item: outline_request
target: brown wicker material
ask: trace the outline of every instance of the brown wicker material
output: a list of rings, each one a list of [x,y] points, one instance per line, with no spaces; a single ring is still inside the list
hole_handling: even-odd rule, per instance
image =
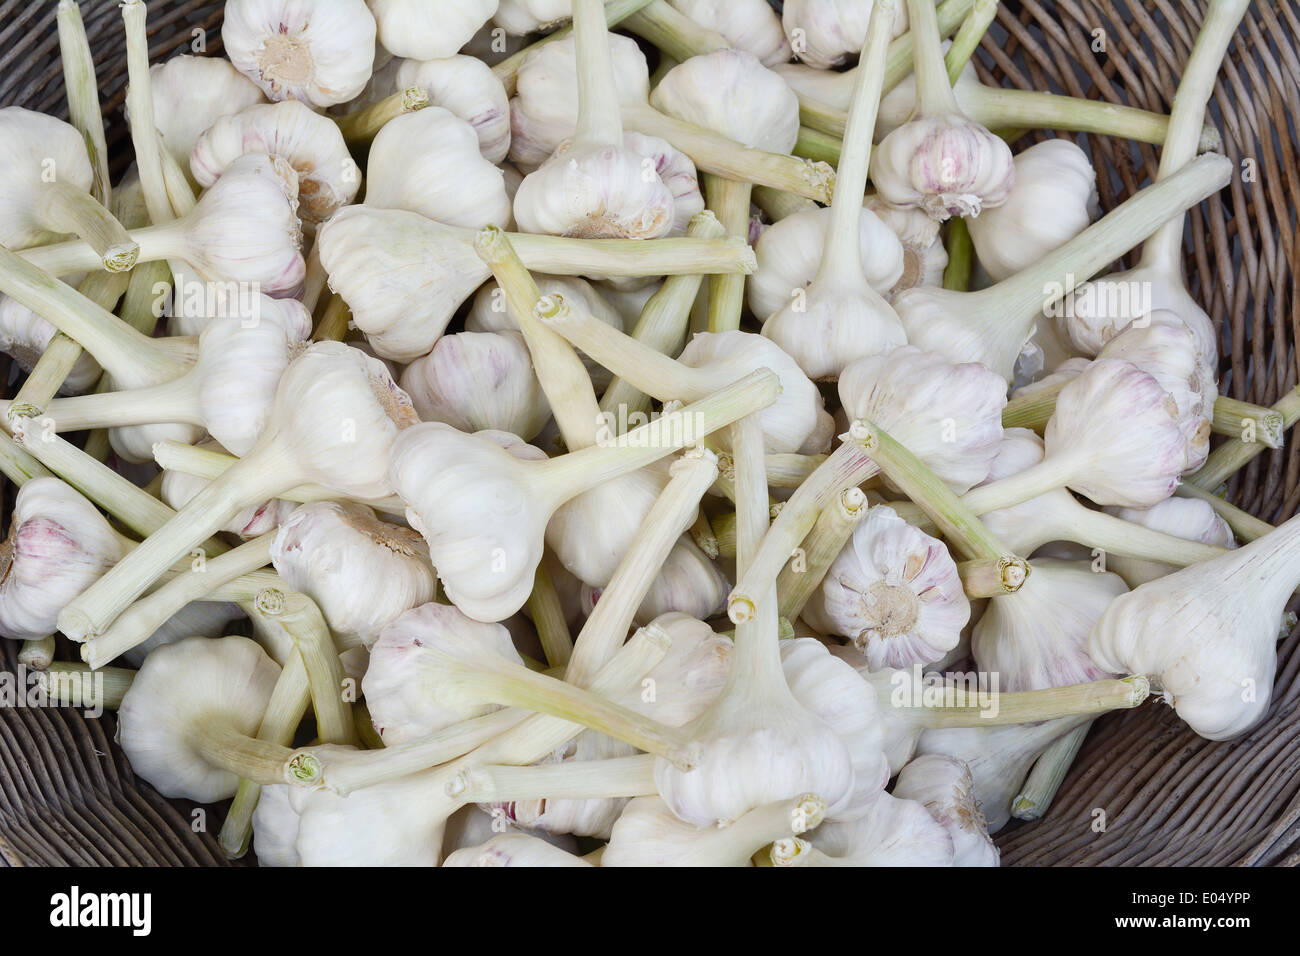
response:
[[[1033,824],[1012,823],[999,836],[1004,865],[1260,865],[1300,863],[1300,654],[1299,630],[1282,643],[1273,704],[1266,722],[1245,738],[1221,745],[1201,740],[1159,702],[1098,722],[1047,817]],[[1189,287],[1223,332],[1222,388],[1231,396],[1268,406],[1296,384],[1295,336],[1300,320],[1295,281],[1298,262],[1295,196],[1300,195],[1300,6],[1293,0],[1257,0],[1238,33],[1220,74],[1211,112],[1233,162],[1254,161],[1255,182],[1236,177],[1228,191],[1193,211],[1187,233]],[[224,864],[214,839],[224,807],[211,811],[209,833],[192,832],[190,804],[171,804],[132,776],[121,751],[111,742],[113,719],[87,720],[75,711],[0,709],[0,858],[12,864]],[[1166,112],[1203,16],[1205,0],[1006,0],[977,57],[983,80],[993,84],[1055,91]],[[18,104],[66,116],[52,3],[0,2],[0,105]],[[1300,505],[1300,443],[1288,442],[1285,450],[1260,455],[1230,483],[1230,500],[1270,522],[1284,520]],[[117,173],[131,162],[121,107],[125,75],[124,44],[116,2],[83,3],[83,14],[95,51]],[[153,61],[188,51],[193,27],[206,29],[207,53],[219,53],[221,3],[155,1],[150,10]],[[1104,208],[1112,208],[1150,179],[1157,166],[1157,150],[1096,136],[1089,138]],[[17,644],[0,640],[0,667],[13,668]],[[1104,31],[1105,53],[1091,50],[1097,29]],[[1097,810],[1105,811],[1105,831],[1094,831]]]

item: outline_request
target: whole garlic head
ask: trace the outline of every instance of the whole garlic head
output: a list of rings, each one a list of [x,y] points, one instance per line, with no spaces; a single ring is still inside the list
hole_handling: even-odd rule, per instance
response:
[[[267,101],[259,87],[241,73],[225,58],[182,54],[150,67],[150,81],[155,124],[165,147],[184,171],[189,172],[191,153],[199,136],[221,117],[240,112],[247,107]]]
[[[90,502],[56,477],[32,478],[19,489],[13,508],[8,536],[0,546],[0,635],[17,640],[36,640],[55,633],[58,611],[106,572],[124,553],[123,541]]]
[[[828,821],[811,834],[810,841],[818,850],[849,865],[864,866],[953,866],[955,850],[953,840],[948,831],[925,807],[916,801],[880,793],[875,798],[865,814],[846,822]]]
[[[692,618],[704,619],[712,616],[724,607],[730,584],[720,570],[689,538],[684,536],[673,547],[636,613],[635,622],[643,625],[662,615],[678,611]],[[584,584],[582,588],[582,598],[588,614],[599,599],[601,589]]]
[[[381,209],[404,209],[440,222],[470,228],[493,224],[504,228],[510,222],[511,208],[501,171],[480,153],[478,135],[471,125],[449,110],[431,106],[390,119],[373,139],[369,156],[365,205]]]
[[[440,57],[448,57],[458,52],[497,11],[498,0],[387,0],[365,0],[376,23],[378,39],[383,48],[395,56],[425,60]]]
[[[990,838],[985,819],[975,792],[974,780],[968,767],[958,759],[938,754],[926,754],[910,762],[900,773],[893,791],[893,796],[922,804],[936,821],[946,829],[953,842],[954,854],[953,865],[960,867],[995,866],[999,864],[1000,852]]]
[[[270,551],[273,567],[292,588],[315,600],[332,632],[371,644],[389,622],[408,610],[433,600],[437,584],[424,542],[417,533],[405,527],[381,521],[368,506],[346,502],[317,502],[298,506],[280,525]]]
[[[204,188],[212,185],[234,159],[247,153],[264,153],[285,159],[298,175],[299,212],[306,221],[315,222],[325,221],[340,207],[353,201],[361,184],[361,171],[351,157],[337,124],[297,100],[270,104],[258,104],[216,119],[196,140],[188,164],[197,183]]]
[[[846,636],[865,654],[872,670],[884,667],[903,668],[938,661],[956,645],[971,613],[956,566],[943,543],[905,522],[890,507],[872,507],[857,525],[849,542],[831,564],[822,583],[805,608],[803,617],[819,632]]]
[[[848,57],[857,55],[862,47],[873,6],[872,0],[789,0],[783,5],[782,24],[791,48],[800,61],[820,70],[828,70],[843,63]],[[909,30],[906,4],[897,3],[892,33],[897,36]]]
[[[430,354],[409,364],[399,380],[423,421],[440,421],[466,432],[489,430],[509,431],[528,441],[540,432],[551,416],[550,407],[533,370],[531,357],[522,335],[514,331],[490,332],[469,331],[441,337]]]
[[[728,46],[751,53],[767,67],[789,61],[792,52],[780,19],[766,0],[668,0],[672,7],[702,27],[719,33],[726,39]],[[866,36],[864,23],[862,35]]]
[[[424,90],[431,104],[450,111],[468,123],[475,131],[483,158],[494,164],[500,164],[508,154],[511,136],[509,99],[501,81],[483,61],[473,56],[445,55],[440,58],[420,58],[403,61],[396,70],[394,91],[416,87]]]
[[[54,175],[57,183],[68,185],[79,191],[89,193],[94,178],[84,141],[72,126],[52,116],[15,106],[0,108],[0,142],[5,143],[7,160],[0,169],[0,245],[13,249],[57,242],[68,236],[49,230],[35,210],[34,195]]]
[[[361,93],[371,75],[375,54],[376,23],[364,0],[332,0],[328,3],[303,4],[295,0],[226,0],[221,38],[231,63],[274,100],[297,99],[319,108],[346,102]]]
[[[460,661],[498,663],[505,660],[522,666],[523,662],[503,625],[475,622],[451,606],[429,603],[408,611],[388,623],[371,649],[370,663],[362,687],[375,727],[388,746],[418,740],[448,726],[498,710],[498,706],[465,699],[447,687],[443,663],[448,656]]]

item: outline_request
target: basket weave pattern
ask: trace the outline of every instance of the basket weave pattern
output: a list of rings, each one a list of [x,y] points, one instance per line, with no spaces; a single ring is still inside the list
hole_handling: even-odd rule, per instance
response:
[[[1300,637],[1299,629],[1281,644],[1274,698],[1268,719],[1245,738],[1221,745],[1200,739],[1159,703],[1099,720],[1047,816],[1035,824],[1008,826],[998,838],[1006,865],[1248,865],[1300,863]],[[1300,194],[1300,6],[1292,0],[1257,0],[1237,33],[1219,75],[1210,118],[1222,133],[1225,152],[1241,171],[1227,191],[1192,211],[1184,243],[1189,289],[1221,329],[1221,390],[1233,397],[1268,406],[1297,384],[1295,346],[1300,314],[1295,278],[1300,261],[1295,197]],[[0,707],[0,861],[15,865],[226,865],[214,838],[225,807],[196,815],[193,804],[165,800],[132,772],[113,740],[114,717],[86,720],[78,711]],[[1204,13],[1205,0],[1006,0],[976,59],[982,81],[995,85],[1054,91],[1167,113]],[[52,2],[0,1],[0,105],[21,105],[67,118]],[[116,3],[83,3],[83,17],[95,54],[115,178],[131,163],[129,138],[121,110],[125,83],[125,46]],[[1281,522],[1300,506],[1300,443],[1288,442],[1286,449],[1259,455],[1229,483],[1229,500],[1267,521]],[[221,3],[154,0],[149,19],[152,63],[189,51],[197,30],[208,54],[220,54]],[[1104,210],[1112,208],[1154,177],[1159,153],[1150,147],[1093,135],[1088,138]],[[14,670],[18,644],[0,640],[0,669]],[[14,489],[4,488],[5,515]]]

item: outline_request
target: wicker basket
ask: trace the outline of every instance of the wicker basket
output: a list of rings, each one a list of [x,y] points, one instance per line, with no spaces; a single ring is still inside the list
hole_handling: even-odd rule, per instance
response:
[[[1005,865],[1260,865],[1300,863],[1300,630],[1281,644],[1274,700],[1267,720],[1245,738],[1222,745],[1199,739],[1159,703],[1099,721],[1046,818],[1033,824],[1012,824],[998,836]],[[1222,330],[1222,387],[1234,397],[1269,406],[1296,384],[1295,333],[1300,324],[1295,277],[1300,258],[1294,196],[1300,195],[1300,88],[1300,7],[1292,0],[1258,0],[1244,20],[1219,76],[1211,112],[1233,162],[1253,161],[1254,182],[1237,177],[1228,191],[1191,212],[1186,253],[1190,290]],[[0,712],[0,858],[13,865],[80,864],[227,865],[214,837],[225,807],[200,814],[188,803],[165,800],[135,777],[115,744],[113,716],[90,721],[74,710],[3,708]],[[982,79],[993,84],[1055,91],[1166,112],[1203,16],[1204,0],[1006,0],[977,57]],[[0,0],[0,101],[66,116],[52,3]],[[83,3],[83,14],[96,58],[116,176],[130,163],[128,137],[121,111],[125,78],[124,43],[116,2]],[[1300,445],[1291,442],[1285,450],[1261,455],[1232,480],[1229,497],[1242,508],[1275,523],[1293,514],[1300,498]],[[221,3],[154,0],[149,6],[153,62],[188,51],[198,28],[210,54],[220,54]],[[1153,176],[1158,158],[1154,148],[1094,136],[1087,141],[1097,168],[1103,208],[1112,208]],[[15,668],[17,644],[0,640],[0,667]],[[1105,811],[1105,830],[1094,830],[1097,808]],[[1104,39],[1105,52],[1093,51],[1097,35]]]

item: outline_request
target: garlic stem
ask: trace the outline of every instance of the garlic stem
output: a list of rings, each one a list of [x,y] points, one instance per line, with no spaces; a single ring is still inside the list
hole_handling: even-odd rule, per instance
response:
[[[1219,0],[1210,4],[1176,92],[1156,178],[1159,182],[1173,175],[1193,161],[1218,73],[1238,25],[1250,6],[1250,0]],[[1182,256],[1183,218],[1178,218],[1166,223],[1146,240],[1138,265],[1160,271],[1181,286],[1182,282]]]
[[[823,509],[812,530],[802,543],[803,567],[797,571],[793,562],[781,570],[776,583],[780,617],[792,620],[798,618],[807,602],[821,584],[832,562],[849,540],[856,526],[866,514],[867,502],[865,494],[858,488],[854,487],[841,492],[830,505]]]
[[[706,513],[701,509],[689,531],[690,536],[693,542],[711,561],[719,557],[719,545]]]
[[[317,605],[299,592],[268,589],[257,596],[256,603],[264,621],[283,630],[290,638],[305,666],[318,735],[323,742],[335,744],[355,744],[357,737],[351,708],[343,697],[343,671],[335,643]],[[262,536],[267,539],[268,550],[273,533]]]
[[[53,662],[38,675],[38,684],[54,705],[78,708],[94,706],[113,711],[117,710],[135,675],[135,671],[124,668],[106,668],[92,675],[89,669],[83,664],[71,662]]]
[[[1210,505],[1219,516],[1223,518],[1238,539],[1243,542],[1253,541],[1275,530],[1274,526],[1234,506],[1222,498],[1195,485],[1183,483],[1174,491],[1177,496],[1203,500]]]
[[[734,238],[705,239],[675,238],[630,241],[618,239],[585,240],[517,233],[509,233],[508,238],[526,267],[535,272],[559,275],[595,274],[613,277],[635,277],[729,273],[751,274],[757,266],[752,250],[745,241]]]
[[[351,313],[346,303],[340,295],[332,293],[327,301],[324,311],[313,332],[311,341],[343,341],[347,334]]]
[[[964,502],[918,458],[886,432],[870,422],[855,421],[852,425],[853,440],[858,441],[886,476],[929,515],[949,542],[967,559],[992,562],[1005,593],[1015,593],[1029,574],[1029,563],[1009,553]]]
[[[46,670],[53,661],[55,650],[55,639],[53,634],[37,639],[24,640],[17,656],[19,664],[34,670]]]
[[[126,98],[126,107],[137,169],[144,199],[151,221],[156,224],[164,223],[174,218],[163,177],[153,104],[146,22],[147,9],[141,0],[123,0],[120,9],[126,36],[128,79]]]
[[[1014,799],[1011,806],[1011,814],[1013,818],[1030,821],[1041,819],[1047,811],[1087,736],[1091,723],[1071,731],[1051,744],[1037,759],[1019,794]]]
[[[300,655],[291,655],[284,665],[278,677],[257,733],[257,739],[287,747],[292,745],[293,737],[302,721],[311,700],[306,668]],[[252,817],[260,797],[261,785],[241,778],[234,798],[218,835],[218,842],[230,858],[238,858],[246,854],[252,834]]]
[[[660,113],[648,105],[622,103],[622,117],[625,128],[647,135],[662,138],[692,159],[700,172],[747,184],[763,185],[825,203],[830,202],[835,172],[826,163],[813,163],[794,157],[746,147],[711,130]]]
[[[34,197],[33,210],[35,216],[53,232],[77,234],[94,253],[97,259],[95,267],[112,272],[127,272],[136,264],[139,248],[124,227],[91,195],[61,180],[41,184]]]
[[[1223,443],[1211,452],[1206,461],[1199,470],[1186,478],[1184,482],[1209,491],[1214,491],[1234,474],[1261,453],[1267,446],[1258,441],[1246,442],[1238,436]],[[1300,417],[1300,388],[1293,388],[1286,393],[1272,407],[1271,411],[1281,415],[1283,432],[1292,427]]]
[[[173,214],[173,218],[181,218],[193,210],[197,203],[197,199],[187,177],[186,172],[172,154],[160,144],[159,155],[167,198]]]
[[[492,67],[492,71],[505,87],[507,96],[514,96],[516,91],[518,70],[529,54],[543,45],[570,35],[573,31],[571,24],[546,35]],[[604,14],[607,27],[611,29],[621,23],[637,11],[646,6],[652,0],[609,0],[604,5]]]
[[[93,172],[92,195],[104,207],[109,207],[111,198],[111,184],[103,119],[98,96],[99,85],[96,77],[93,58],[79,6],[74,0],[59,0],[56,17],[61,61],[71,123],[83,137]]]
[[[713,212],[728,235],[748,242],[749,221],[752,184],[735,181],[706,173],[702,178],[708,209]],[[739,330],[744,304],[745,276],[730,274],[710,275],[707,313],[708,331],[713,332]]]
[[[840,162],[842,143],[840,137],[805,126],[801,126],[794,146],[792,150],[793,155],[815,162],[821,162],[836,167]]]
[[[572,0],[577,75],[578,119],[573,144],[623,147],[623,132],[616,84],[602,0]]]
[[[211,449],[201,448],[170,440],[163,440],[154,446],[155,461],[161,468],[180,472],[214,481],[240,459]],[[359,498],[341,494],[319,485],[303,484],[275,496],[284,500],[305,503],[318,501],[347,500],[360,501],[379,511],[399,515],[405,512],[405,503],[396,495],[375,499]]]
[[[1017,592],[1028,574],[1028,565],[1018,564],[1019,559],[1000,557],[991,557],[958,562],[957,568],[966,596],[971,599],[990,598]]]
[[[170,618],[188,604],[202,599],[214,590],[270,564],[270,546],[276,534],[273,530],[225,553],[191,566],[190,573],[182,573],[126,609],[103,634],[96,636],[81,648],[81,657],[93,668],[102,667],[147,640]]]
[[[608,799],[658,795],[653,772],[655,756],[647,754],[598,760],[565,762],[518,767],[506,765],[478,766],[463,772],[447,785],[447,794],[467,803],[499,803],[546,799]]]
[[[1132,676],[1121,679],[1110,679],[1065,686],[1018,692],[977,692],[977,702],[973,704],[957,704],[968,693],[961,688],[935,687],[925,693],[943,694],[944,704],[900,707],[895,709],[910,725],[927,728],[980,727],[1022,723],[1034,723],[1062,717],[1098,714],[1111,710],[1136,708],[1146,700],[1150,692],[1149,682],[1144,676]]]
[[[736,622],[735,653],[724,695],[734,687],[742,687],[757,700],[792,700],[783,672],[780,656],[777,589],[774,575],[755,601],[745,608],[746,613]],[[741,419],[732,426],[731,433],[736,479],[737,527],[737,546],[736,565],[738,577],[750,571],[765,535],[769,529],[769,505],[763,457],[764,450],[761,426],[753,416]]]
[[[86,429],[170,423],[204,426],[205,420],[198,399],[198,382],[188,373],[156,386],[52,399],[46,407],[42,422],[51,422],[58,433],[74,432]],[[0,401],[0,406],[8,416],[14,409],[12,403]],[[20,411],[21,417],[31,417]]]
[[[1178,566],[1185,566],[1214,558],[1224,553],[1226,549],[1160,532],[1100,511],[1095,511],[1076,502],[1077,507],[1047,521],[1047,526],[1037,536],[1042,544],[1059,539],[1069,540],[1110,553],[1141,560],[1157,561]]]
[[[837,169],[836,189],[832,203],[823,256],[815,281],[822,282],[855,280],[860,292],[870,298],[879,298],[862,276],[861,219],[876,120],[882,90],[885,59],[896,13],[893,0],[876,0],[871,14],[849,112],[843,149]],[[934,5],[926,2],[930,15],[934,17]]]
[[[979,515],[1013,506],[1054,490],[1068,486],[1078,474],[1080,465],[1078,454],[1065,449],[1016,474],[974,488],[961,498],[962,506],[972,514]]]
[[[918,101],[915,116],[930,116],[961,113],[947,75],[942,46],[942,38],[935,6],[925,0],[906,0],[909,19],[909,28],[914,40],[914,67],[917,84]]]
[[[600,412],[588,372],[570,344],[547,325],[546,318],[549,314],[572,312],[561,296],[542,298],[536,284],[520,260],[505,233],[495,226],[487,226],[480,231],[475,241],[476,252],[491,269],[505,295],[507,304],[525,339],[538,380],[550,406],[566,446],[571,452],[592,445],[595,441]]]
[[[362,146],[369,143],[388,122],[399,116],[426,108],[430,103],[427,93],[423,88],[417,86],[400,90],[365,108],[334,118],[348,146]]]
[[[955,85],[962,72],[974,53],[995,17],[998,9],[998,0],[975,0],[972,10],[960,26],[945,57],[945,65],[950,86]]]
[[[144,335],[48,273],[42,271],[7,249],[0,248],[0,290],[44,318],[87,350],[122,387],[149,385],[179,377],[189,366]]]
[[[285,783],[286,760],[293,754],[288,748],[239,733],[222,720],[201,722],[190,729],[191,744],[204,760],[213,766],[227,770],[243,778],[262,785]]]
[[[891,43],[887,61],[883,92],[887,93],[913,72],[916,55],[917,38],[925,34],[925,30],[918,30],[909,5],[909,30]],[[931,10],[934,21],[930,28],[931,38],[938,42],[957,31],[973,9],[975,0],[947,0]],[[934,32],[938,34],[937,38],[932,37]]]
[[[698,511],[699,503],[717,472],[715,456],[697,447],[688,451],[671,465],[669,481],[654,503],[576,639],[565,673],[565,680],[579,686],[588,686],[597,671],[615,658],[640,606],[678,538]]]
[[[948,262],[943,275],[943,288],[953,291],[965,292],[969,290],[973,266],[974,252],[973,241],[964,219],[955,217],[948,222],[948,239],[947,244]]]
[[[1225,396],[1219,396],[1215,402],[1212,421],[1212,429],[1215,433],[1239,439],[1249,435],[1264,446],[1275,449],[1283,448],[1284,439],[1284,420],[1282,415],[1270,409]]]
[[[544,560],[536,568],[533,589],[528,600],[528,608],[547,662],[552,667],[562,667],[568,663],[573,649],[573,642],[559,597]]]
[[[20,487],[29,480],[40,477],[51,477],[51,472],[44,465],[21,447],[6,433],[0,431],[0,472],[10,481]]]
[[[684,865],[740,865],[768,844],[792,838],[791,834],[803,833],[818,826],[825,819],[826,803],[819,795],[804,794],[794,799],[769,803],[749,811],[727,826],[701,831],[692,843],[699,848],[688,852],[688,858],[678,861]]]
[[[630,337],[665,356],[679,352],[688,330],[691,308],[699,292],[703,280],[701,275],[668,276],[646,303]],[[646,414],[652,409],[650,397],[617,375],[607,387],[599,403],[600,411],[630,420],[635,413]],[[722,225],[712,213],[707,211],[694,216],[687,229],[687,236],[695,238],[718,238],[726,234]]]
[[[309,315],[314,316],[318,308],[320,296],[324,293],[328,280],[328,276],[321,260],[319,244],[313,242],[310,250],[307,254],[305,260],[305,273],[302,292],[299,298]]]
[[[774,223],[797,213],[819,208],[813,201],[790,193],[777,190],[764,186],[756,186],[753,192],[753,201]],[[838,152],[834,161],[838,161]]]
[[[734,624],[742,622],[756,605],[758,598],[775,579],[796,548],[813,527],[822,509],[841,491],[859,485],[880,471],[858,442],[846,441],[841,444],[808,478],[794,493],[774,520],[747,570],[740,574],[728,600],[727,614]]]

